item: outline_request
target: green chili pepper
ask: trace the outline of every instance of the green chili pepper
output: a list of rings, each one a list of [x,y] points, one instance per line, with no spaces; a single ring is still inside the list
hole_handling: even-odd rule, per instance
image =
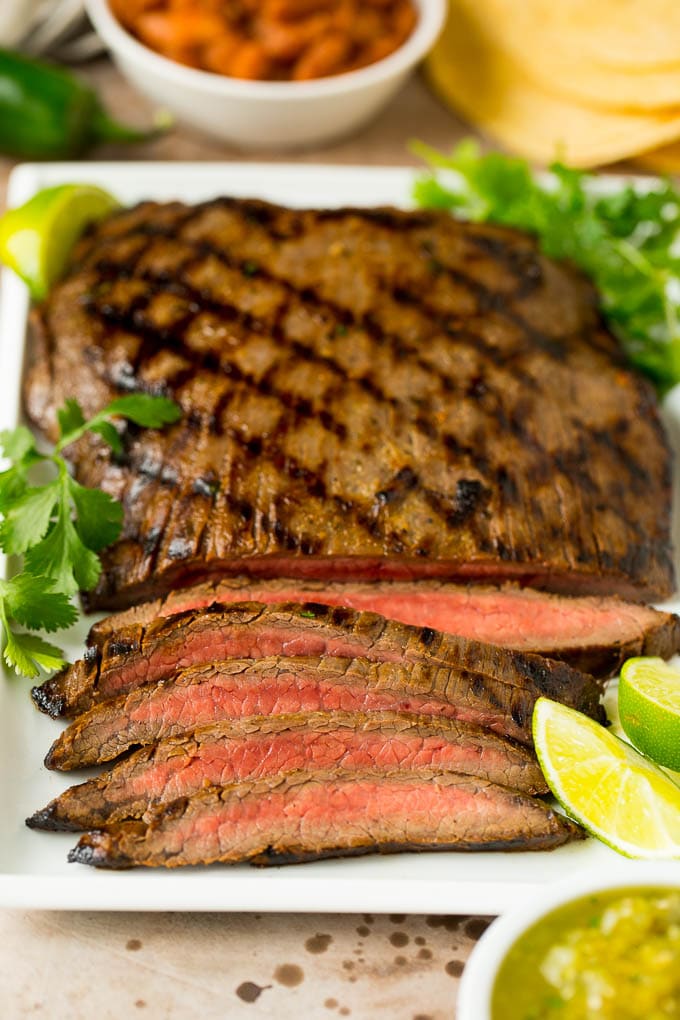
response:
[[[138,142],[149,138],[153,132],[143,132],[118,123],[108,116],[96,93],[67,70],[49,63],[32,59],[12,51],[0,48],[0,151],[16,157],[34,159],[60,159],[76,157],[100,142]]]

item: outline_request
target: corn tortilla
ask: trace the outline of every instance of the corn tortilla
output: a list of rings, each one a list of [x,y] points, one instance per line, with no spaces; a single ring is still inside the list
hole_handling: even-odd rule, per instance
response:
[[[537,3],[516,3],[511,0],[454,0],[453,9],[465,12],[467,19],[476,23],[484,37],[515,60],[540,87],[587,105],[603,106],[608,109],[658,111],[659,107],[680,106],[680,62],[675,66],[661,69],[645,67],[623,70],[613,66],[608,67],[596,61],[590,51],[583,49],[583,31],[555,34],[550,23],[536,16]]]
[[[666,146],[643,153],[636,157],[636,163],[646,169],[656,173],[669,175],[680,173],[680,142],[676,142]]]
[[[630,157],[646,150],[656,148],[680,138],[680,106],[660,113],[638,113],[602,110],[576,103],[542,89],[531,80],[521,66],[485,36],[476,21],[463,6],[454,2],[446,28],[428,59],[426,66],[429,77],[436,90],[474,124],[492,135],[511,150],[537,162],[550,162],[558,158],[576,167],[586,168]]]
[[[479,9],[503,6],[502,19],[508,27],[517,19],[525,26],[525,31],[537,35],[541,45],[548,47],[546,58],[553,52],[580,54],[583,59],[603,67],[629,72],[680,68],[680,3],[676,0],[507,0],[501,5],[489,5],[486,0],[478,0]]]

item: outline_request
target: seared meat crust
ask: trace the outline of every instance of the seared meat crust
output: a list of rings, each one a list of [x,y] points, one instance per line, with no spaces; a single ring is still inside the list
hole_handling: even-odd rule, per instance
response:
[[[581,829],[540,800],[486,781],[453,773],[432,774],[430,769],[407,772],[374,772],[279,775],[269,780],[208,788],[196,794],[158,807],[145,821],[125,821],[83,835],[68,860],[106,868],[154,867],[250,861],[259,864],[284,864],[329,857],[404,850],[515,850],[550,849],[584,836]]]
[[[580,276],[540,255],[533,240],[509,230],[457,222],[444,213],[385,210],[290,211],[256,201],[220,199],[196,206],[144,204],[98,225],[79,247],[75,266],[40,311],[25,401],[30,419],[53,437],[56,406],[73,396],[91,413],[121,392],[143,390],[174,395],[185,411],[181,423],[160,433],[125,431],[125,456],[114,460],[97,439],[82,441],[72,455],[82,483],[102,487],[124,502],[123,538],[105,554],[102,581],[88,601],[91,608],[119,608],[190,582],[232,573],[329,579],[513,579],[550,590],[616,593],[639,599],[666,596],[674,588],[669,536],[670,480],[669,455],[650,386],[627,368],[615,340],[598,321],[594,294]]]

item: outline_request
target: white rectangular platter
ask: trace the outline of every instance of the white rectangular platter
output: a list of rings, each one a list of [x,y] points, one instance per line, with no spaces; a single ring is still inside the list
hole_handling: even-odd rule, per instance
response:
[[[593,839],[552,852],[529,853],[413,854],[367,857],[261,870],[246,866],[158,871],[105,872],[66,863],[67,850],[75,843],[75,836],[29,831],[23,819],[71,784],[70,778],[46,771],[41,760],[59,730],[59,724],[35,711],[29,698],[29,682],[5,673],[0,679],[0,907],[59,909],[347,912],[466,913],[500,914],[546,886],[585,870],[620,870],[633,878],[637,864],[622,859]],[[90,164],[25,165],[12,173],[8,203],[19,205],[40,188],[64,182],[92,182],[110,190],[125,204],[148,198],[199,201],[221,194],[258,197],[294,206],[408,205],[414,171],[402,169],[246,164]],[[28,302],[24,287],[9,272],[4,274],[0,310],[0,428],[13,428],[20,419],[20,395]],[[90,621],[84,621],[61,641],[71,659],[79,657]],[[671,424],[680,423],[680,397],[676,391],[666,404]]]

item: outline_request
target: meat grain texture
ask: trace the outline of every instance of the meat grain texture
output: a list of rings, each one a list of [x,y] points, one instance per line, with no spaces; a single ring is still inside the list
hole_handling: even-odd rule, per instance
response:
[[[368,768],[387,771],[446,771],[477,777],[533,796],[549,792],[537,761],[527,748],[475,726],[448,719],[403,712],[379,712],[371,713],[332,711],[275,716],[249,716],[239,720],[215,723],[140,749],[100,776],[67,790],[27,821],[32,828],[79,830],[99,828],[120,820],[143,817],[150,807],[193,795],[208,785],[217,786],[299,772],[358,771]]]
[[[391,676],[399,694],[430,695],[436,690],[439,699],[481,718],[475,719],[514,737],[530,741],[531,712],[538,696],[551,697],[601,719],[600,686],[590,677],[564,664],[426,628],[410,627],[375,614],[311,603],[291,604],[234,603],[156,619],[147,626],[132,624],[115,632],[100,648],[92,644],[83,658],[32,690],[36,705],[51,715],[73,717],[99,705],[104,708],[108,700],[143,687],[142,697],[147,697],[152,685],[175,676],[178,671],[213,665],[223,660],[275,658],[305,657],[326,658],[361,659],[394,666]]]
[[[77,397],[88,414],[117,394],[138,390],[173,394],[184,410],[180,423],[160,433],[125,430],[125,454],[115,460],[98,439],[86,439],[72,452],[77,475],[83,484],[101,486],[124,503],[125,523],[121,540],[105,554],[101,583],[87,599],[91,608],[120,608],[198,580],[229,574],[345,580],[402,579],[512,580],[559,592],[616,593],[636,599],[665,597],[674,589],[669,537],[670,457],[650,386],[628,368],[615,340],[600,324],[593,291],[578,274],[541,256],[533,240],[509,230],[454,221],[447,213],[386,210],[290,211],[256,201],[221,199],[197,206],[144,204],[96,226],[78,249],[75,266],[40,310],[25,396],[29,418],[49,436],[55,435],[55,411],[66,397]]]
[[[438,630],[511,649],[563,660],[581,671],[603,679],[615,675],[628,657],[643,655],[669,658],[680,649],[680,620],[675,614],[662,612],[642,604],[627,602],[618,597],[554,595],[515,585],[459,585],[438,581],[348,583],[277,579],[262,581],[237,576],[208,582],[182,589],[104,618],[93,625],[87,640],[90,647],[102,648],[107,639],[131,625],[147,626],[157,619],[241,601],[315,603],[373,612],[401,623]]]
[[[437,719],[452,719],[478,726],[531,746],[531,717],[538,691],[487,679],[477,673],[467,674],[425,662],[408,664],[327,657],[268,657],[257,660],[230,660],[184,669],[163,681],[135,688],[129,693],[105,700],[79,715],[54,742],[45,759],[47,768],[65,771],[110,761],[135,746],[148,744],[214,722],[305,712],[414,712]],[[598,688],[580,676],[580,690],[572,682],[551,690],[551,696],[603,722]]]
[[[454,773],[384,772],[361,771],[348,774],[334,771],[311,776],[301,772],[271,780],[208,788],[192,796],[161,805],[147,819],[115,823],[82,836],[68,860],[106,868],[252,862],[258,864],[294,863],[326,857],[407,850],[509,850],[550,849],[584,836],[579,828],[540,800],[485,781]]]

